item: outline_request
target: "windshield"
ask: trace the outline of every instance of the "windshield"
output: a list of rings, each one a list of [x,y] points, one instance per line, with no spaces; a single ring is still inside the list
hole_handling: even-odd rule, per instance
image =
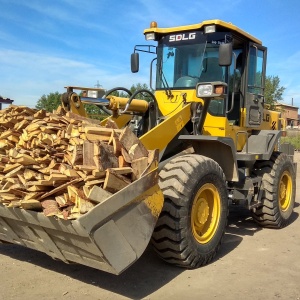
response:
[[[199,31],[172,34],[165,36],[159,41],[157,53],[158,55],[158,68],[156,85],[156,89],[160,89],[171,88],[169,89],[195,88],[198,82],[225,81],[225,68],[218,65],[218,58],[219,44],[224,43],[227,36],[225,33],[213,33],[206,35]]]

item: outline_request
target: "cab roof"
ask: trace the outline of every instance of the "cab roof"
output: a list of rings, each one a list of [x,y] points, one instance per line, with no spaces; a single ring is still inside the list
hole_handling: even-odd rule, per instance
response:
[[[167,34],[175,32],[179,32],[186,31],[202,29],[204,26],[211,25],[215,25],[220,28],[220,27],[226,30],[230,31],[235,32],[245,37],[251,41],[256,43],[262,45],[262,42],[258,39],[246,32],[229,22],[226,22],[221,20],[215,19],[216,20],[211,20],[203,21],[203,22],[191,25],[187,25],[175,27],[166,28],[152,27],[149,28],[144,30],[144,34],[148,33],[153,32],[160,34]],[[152,22],[151,24],[155,23],[156,25],[156,22]]]

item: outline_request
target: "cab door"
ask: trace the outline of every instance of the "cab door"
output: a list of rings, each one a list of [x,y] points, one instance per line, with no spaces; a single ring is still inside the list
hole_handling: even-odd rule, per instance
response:
[[[265,82],[266,62],[267,52],[267,48],[257,44],[253,43],[249,43],[248,57],[247,62],[247,66],[246,93],[246,99],[245,103],[246,113],[246,127],[259,127],[263,119],[264,94]]]

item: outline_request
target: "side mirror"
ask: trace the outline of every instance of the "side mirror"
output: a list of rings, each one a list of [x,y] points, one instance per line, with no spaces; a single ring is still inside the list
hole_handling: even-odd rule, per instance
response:
[[[228,43],[224,44],[221,44],[219,47],[219,65],[222,66],[230,66],[232,62],[232,43]]]
[[[137,73],[139,70],[139,55],[138,53],[135,53],[131,54],[131,72],[133,73]]]

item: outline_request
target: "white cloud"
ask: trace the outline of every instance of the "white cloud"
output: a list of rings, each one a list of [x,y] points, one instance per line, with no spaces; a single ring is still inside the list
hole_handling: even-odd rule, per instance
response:
[[[138,75],[131,74],[129,70],[120,68],[117,72],[117,68],[104,68],[88,63],[64,58],[34,53],[10,50],[0,50],[1,82],[0,94],[5,97],[8,97],[15,100],[15,104],[31,106],[35,106],[36,102],[42,95],[57,91],[64,92],[64,86],[70,85],[79,86],[88,86],[93,87],[98,81],[104,88],[109,89],[118,86],[130,87],[133,83],[142,82],[147,82],[148,78]]]
[[[290,38],[282,34],[282,30],[287,33],[286,27],[281,24],[276,28],[263,26],[265,18],[250,22],[251,17],[240,13],[246,7],[242,0],[212,0],[208,2],[203,0],[194,1],[188,0],[181,2],[168,0],[140,0],[124,1],[94,0],[85,1],[79,0],[54,0],[50,2],[37,0],[24,1],[20,0],[0,0],[1,4],[0,17],[3,21],[0,31],[1,47],[8,48],[0,50],[0,95],[17,99],[18,103],[26,101],[33,106],[41,95],[56,91],[62,92],[65,85],[95,85],[98,79],[102,87],[109,88],[117,86],[129,87],[135,82],[149,83],[148,62],[141,64],[141,73],[132,75],[129,70],[129,55],[134,45],[144,41],[142,32],[153,19],[162,27],[177,26],[202,22],[203,20],[219,18],[239,26],[244,23],[245,29],[252,31],[257,24],[257,32],[268,37],[270,50],[272,41],[278,57],[269,55],[268,62],[268,74],[279,76],[286,89],[284,99],[288,101],[292,98],[300,103],[300,85],[298,81],[300,64],[300,52],[296,52],[289,58],[283,48],[298,49],[297,44],[291,46],[291,41],[298,42],[296,30]],[[148,59],[144,53],[140,60]],[[261,32],[262,25],[266,30]]]

